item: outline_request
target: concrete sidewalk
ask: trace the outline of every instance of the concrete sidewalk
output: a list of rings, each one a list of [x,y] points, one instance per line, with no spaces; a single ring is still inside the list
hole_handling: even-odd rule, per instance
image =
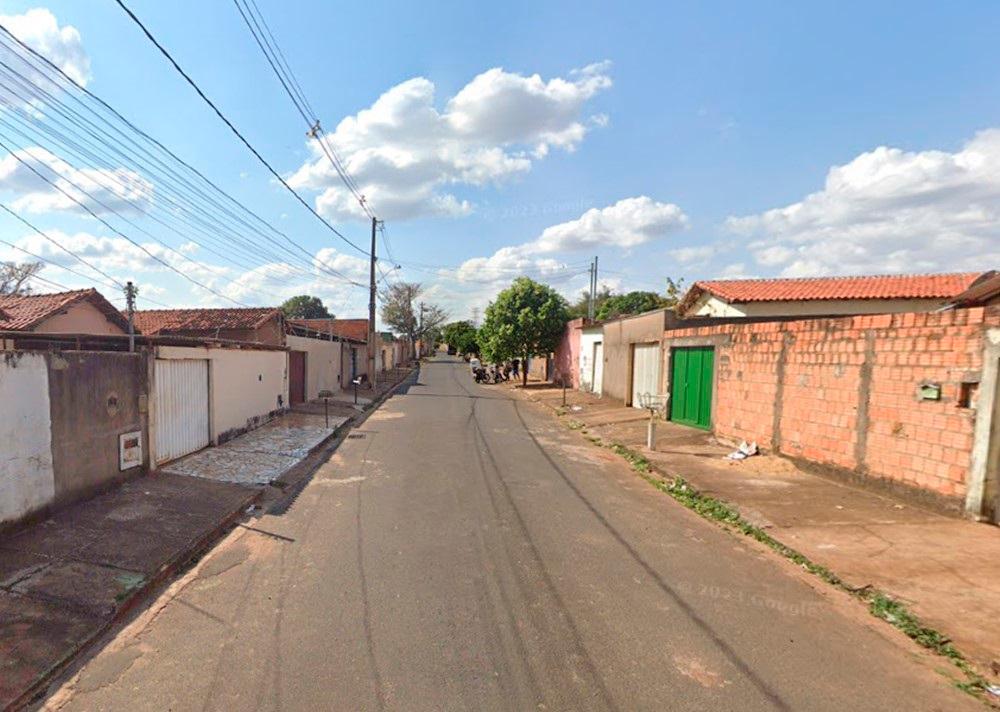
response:
[[[744,518],[768,530],[773,537],[834,572],[852,587],[871,585],[907,603],[925,623],[941,631],[993,681],[999,679],[990,670],[1000,662],[1000,528],[953,518],[835,479],[808,473],[786,459],[765,454],[734,462],[723,457],[734,448],[715,441],[709,433],[659,420],[655,452],[645,448],[648,413],[577,391],[566,391],[567,407],[562,407],[562,389],[531,384],[522,394],[581,424],[588,434],[599,436],[604,442],[616,442],[643,453],[661,474],[682,476],[699,491],[733,505]]]
[[[167,474],[154,474],[127,482],[115,490],[67,508],[39,524],[0,537],[0,709],[4,709],[40,689],[51,676],[126,613],[150,587],[163,580],[199,552],[252,503],[258,493],[236,485]]]

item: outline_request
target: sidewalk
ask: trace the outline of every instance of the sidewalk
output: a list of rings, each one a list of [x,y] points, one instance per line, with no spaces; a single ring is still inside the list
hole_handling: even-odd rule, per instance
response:
[[[135,605],[150,587],[163,580],[213,540],[213,536],[242,513],[256,498],[255,492],[236,485],[168,474],[154,474],[130,481],[108,493],[64,509],[46,521],[0,538],[0,709],[5,709],[29,691],[39,686]]]
[[[0,710],[25,703],[71,660],[137,605],[151,588],[164,581],[210,545],[255,502],[268,500],[266,484],[275,484],[277,493],[303,480],[323,456],[320,447],[359,415],[357,409],[343,398],[297,404],[291,412],[218,447],[210,447],[170,463],[157,472],[130,481],[98,497],[71,506],[38,524],[0,536]],[[393,369],[374,393],[367,389],[364,410],[373,407],[411,373],[413,369]]]
[[[734,448],[718,443],[706,432],[658,420],[656,452],[645,450],[648,413],[576,391],[567,390],[567,408],[562,410],[562,389],[532,383],[521,395],[560,412],[606,442],[616,442],[643,453],[663,476],[680,475],[699,491],[735,506],[744,518],[767,530],[773,537],[833,571],[853,587],[871,585],[907,603],[925,623],[945,633],[992,681],[991,666],[1000,662],[1000,528],[945,516],[859,487],[805,472],[786,458],[764,455],[733,462],[723,457]]]

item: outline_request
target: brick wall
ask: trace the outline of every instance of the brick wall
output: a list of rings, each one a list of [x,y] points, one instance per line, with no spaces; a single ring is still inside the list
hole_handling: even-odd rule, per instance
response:
[[[972,446],[975,410],[960,403],[963,384],[978,380],[982,364],[985,326],[1000,324],[1000,316],[977,308],[938,313],[914,313],[735,324],[670,330],[663,335],[668,367],[671,346],[714,343],[716,351],[715,391],[713,398],[713,428],[718,435],[756,441],[762,446],[789,455],[901,483],[955,499],[964,496]],[[940,383],[941,400],[921,400],[918,396],[921,383]]]

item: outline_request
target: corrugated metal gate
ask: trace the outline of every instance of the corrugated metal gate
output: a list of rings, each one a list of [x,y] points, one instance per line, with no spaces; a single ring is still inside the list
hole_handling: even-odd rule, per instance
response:
[[[640,395],[645,394],[658,394],[659,381],[660,347],[658,343],[634,344],[632,375],[632,407],[641,408]]]
[[[209,418],[208,361],[199,359],[155,359],[155,461],[158,465],[206,447],[209,443]]]

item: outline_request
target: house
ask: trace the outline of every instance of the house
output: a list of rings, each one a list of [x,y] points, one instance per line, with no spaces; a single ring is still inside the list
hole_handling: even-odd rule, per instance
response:
[[[134,316],[136,328],[143,334],[164,336],[168,335],[247,342],[273,346],[284,346],[284,316],[280,309],[273,307],[254,308],[203,308],[146,310],[136,311]]]
[[[601,370],[601,392],[603,396],[619,400],[624,404],[639,408],[641,395],[645,393],[662,394],[660,365],[661,344],[665,331],[678,321],[672,310],[660,309],[636,315],[630,315],[604,322],[601,327],[601,352],[603,359]]]
[[[568,321],[563,336],[553,355],[553,368],[552,379],[554,383],[562,384],[575,389],[580,387],[580,367],[581,331],[587,320],[582,317]]]
[[[593,393],[599,396],[602,395],[602,386],[604,362],[603,335],[603,323],[583,323],[579,329],[580,333],[579,338],[578,387],[582,390]]]
[[[56,333],[71,334],[126,334],[128,330],[127,320],[112,304],[94,288],[58,293],[40,294],[0,295],[0,331],[48,334]],[[0,348],[13,348],[16,340],[20,346],[27,344],[27,339],[0,339]]]
[[[289,319],[290,333],[307,338],[322,338],[327,336],[341,345],[341,351],[338,357],[340,365],[339,372],[338,387],[348,387],[357,376],[367,380],[367,351],[368,319],[340,319],[320,318],[318,319]],[[314,390],[310,387],[306,387],[311,394]]]
[[[698,281],[689,289],[677,307],[677,314],[683,318],[700,317],[797,317],[934,311],[946,305],[968,289],[983,273],[962,273],[910,275],[885,275],[838,277],[721,280]]]
[[[980,306],[988,306],[1000,304],[1000,271],[993,270],[984,273],[950,303],[946,308],[954,308]]]

